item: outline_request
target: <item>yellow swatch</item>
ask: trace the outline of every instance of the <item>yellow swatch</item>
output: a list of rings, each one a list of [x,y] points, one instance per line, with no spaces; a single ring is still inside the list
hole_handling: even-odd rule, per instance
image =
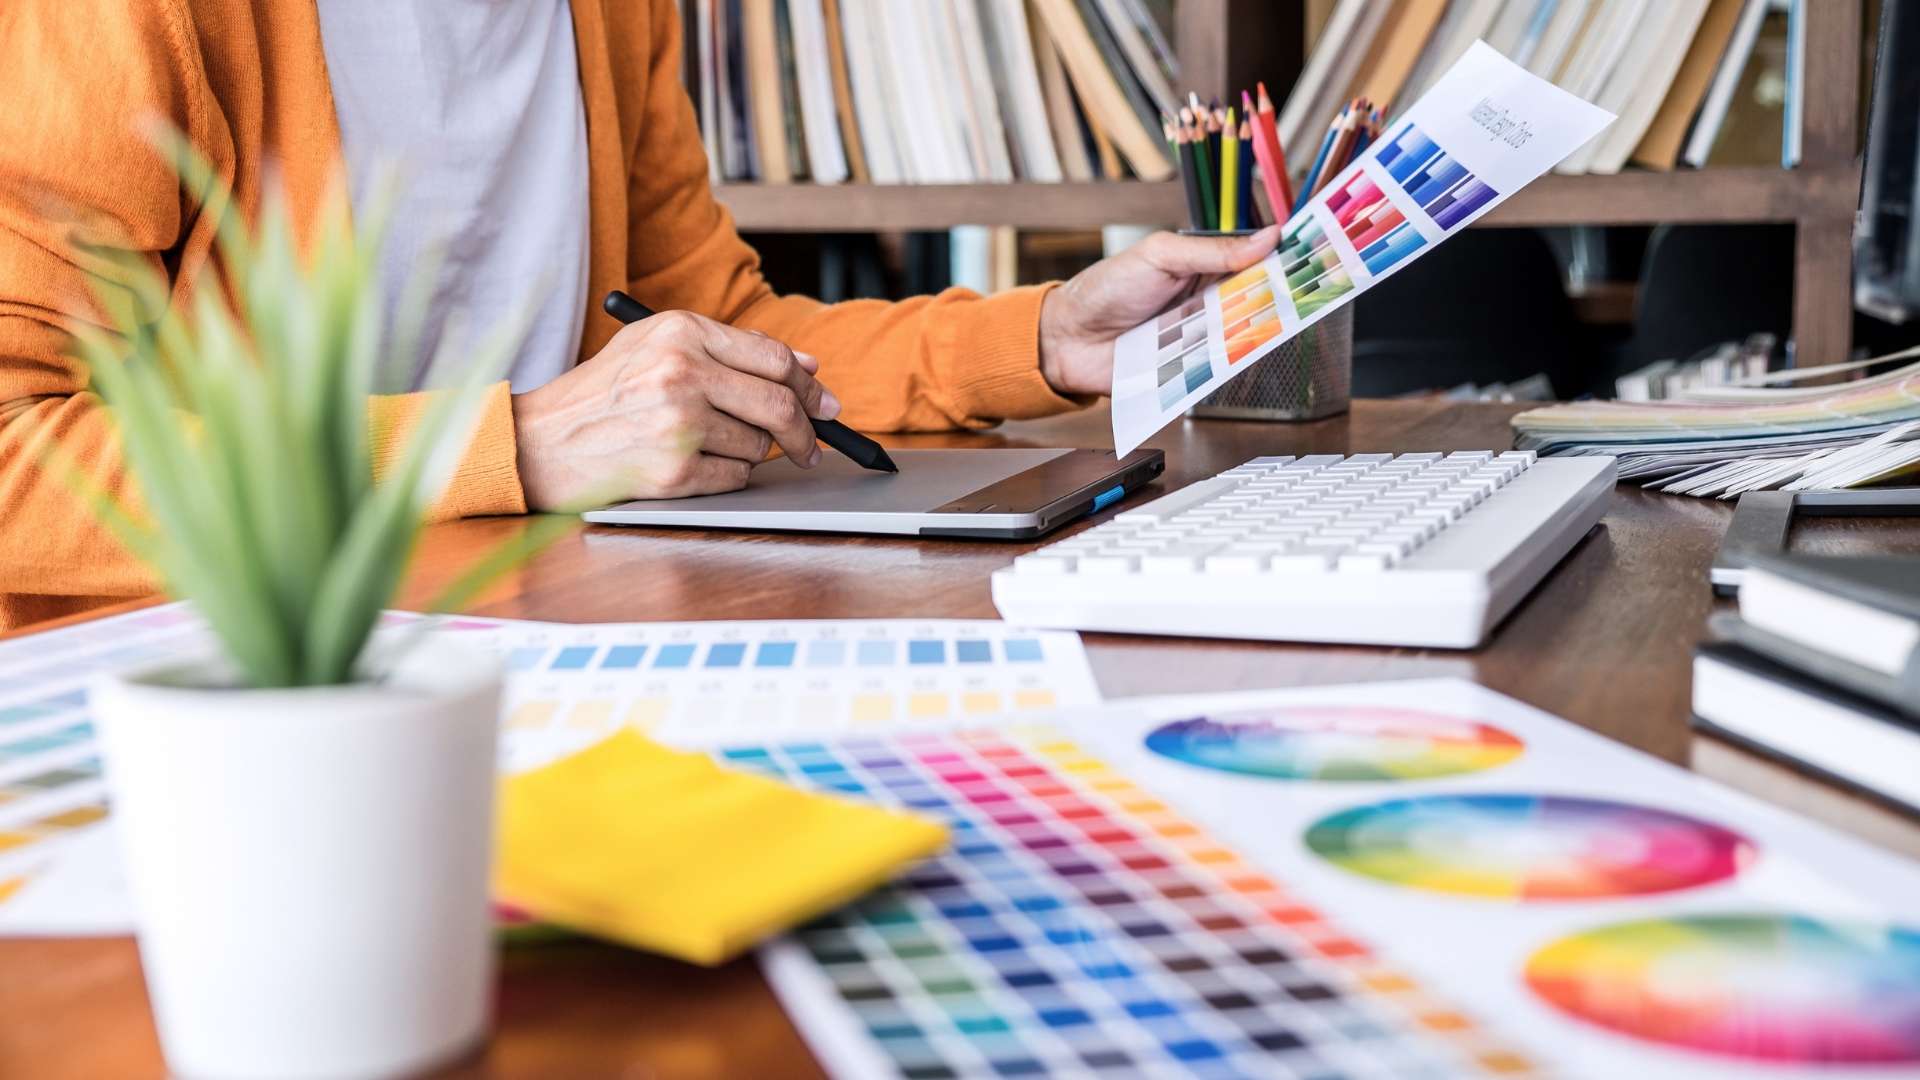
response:
[[[581,752],[502,782],[495,894],[545,922],[701,964],[716,965],[799,922],[854,899],[945,844],[948,832],[937,823],[855,802],[804,792],[772,779],[725,769],[704,755],[667,750],[627,728]]]

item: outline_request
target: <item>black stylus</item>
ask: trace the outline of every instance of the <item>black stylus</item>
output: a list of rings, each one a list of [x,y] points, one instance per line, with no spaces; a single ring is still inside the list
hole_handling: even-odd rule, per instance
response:
[[[895,473],[900,470],[880,444],[836,421],[810,418],[813,429],[820,440],[866,469]],[[605,312],[623,323],[630,324],[653,316],[655,312],[623,291],[615,290],[608,293],[603,303]]]

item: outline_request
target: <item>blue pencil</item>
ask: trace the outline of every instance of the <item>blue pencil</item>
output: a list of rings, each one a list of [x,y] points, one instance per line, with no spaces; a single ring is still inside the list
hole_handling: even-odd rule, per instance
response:
[[[1291,209],[1292,214],[1298,214],[1310,199],[1329,154],[1336,140],[1341,127],[1351,108],[1351,103],[1342,109],[1330,125],[1307,176],[1300,190],[1300,195]]]

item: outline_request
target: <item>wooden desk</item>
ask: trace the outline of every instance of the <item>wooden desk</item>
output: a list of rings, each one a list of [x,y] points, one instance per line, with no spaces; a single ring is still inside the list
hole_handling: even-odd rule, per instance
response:
[[[1464,676],[1672,761],[1689,757],[1690,652],[1713,605],[1705,575],[1731,507],[1621,488],[1605,521],[1478,652],[1276,645],[1089,635],[1091,662],[1108,697],[1438,676]],[[986,578],[1025,547],[1001,544],[600,529],[566,539],[504,585],[479,610],[491,615],[567,621],[994,616]],[[511,950],[503,956],[496,1035],[483,1058],[463,1064],[452,1075],[557,1077],[814,1076],[819,1071],[749,960],[709,971],[597,945]],[[161,1069],[134,948],[129,940],[0,941],[0,1075],[156,1077]],[[1507,447],[1510,405],[1363,401],[1348,415],[1302,426],[1185,421],[1153,442],[1168,451],[1167,487],[1179,486],[1261,454],[1448,450]],[[894,445],[1110,445],[1104,410],[971,436],[922,436],[888,440]],[[520,523],[493,519],[433,529],[411,588],[415,597]],[[1873,546],[1920,552],[1920,523],[1828,520],[1796,538],[1800,548],[1840,552]],[[1873,810],[1826,791],[1826,803],[1870,816]],[[1793,782],[1759,773],[1768,784]]]

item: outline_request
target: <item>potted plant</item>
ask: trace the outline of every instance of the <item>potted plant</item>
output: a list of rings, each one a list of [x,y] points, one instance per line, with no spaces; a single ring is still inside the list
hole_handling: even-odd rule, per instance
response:
[[[458,349],[464,374],[431,396],[394,467],[374,477],[366,411],[385,359],[411,357],[427,295],[425,277],[409,288],[389,334],[377,273],[383,214],[352,224],[344,190],[332,193],[303,252],[282,199],[269,193],[254,226],[245,225],[206,166],[171,135],[163,140],[203,213],[221,214],[220,281],[202,280],[187,304],[146,261],[91,243],[107,329],[81,333],[79,345],[117,428],[140,505],[121,506],[92,492],[96,512],[208,623],[218,654],[99,680],[92,699],[138,924],[140,951],[163,1050],[173,1072],[189,1076],[382,1076],[418,1070],[465,1053],[486,1034],[493,950],[488,899],[500,672],[483,657],[452,655],[431,635],[375,631],[400,582],[427,513],[465,448],[481,399],[522,336],[513,328],[470,350],[451,340],[435,362]],[[458,579],[439,603],[451,610],[555,531],[541,523]]]

